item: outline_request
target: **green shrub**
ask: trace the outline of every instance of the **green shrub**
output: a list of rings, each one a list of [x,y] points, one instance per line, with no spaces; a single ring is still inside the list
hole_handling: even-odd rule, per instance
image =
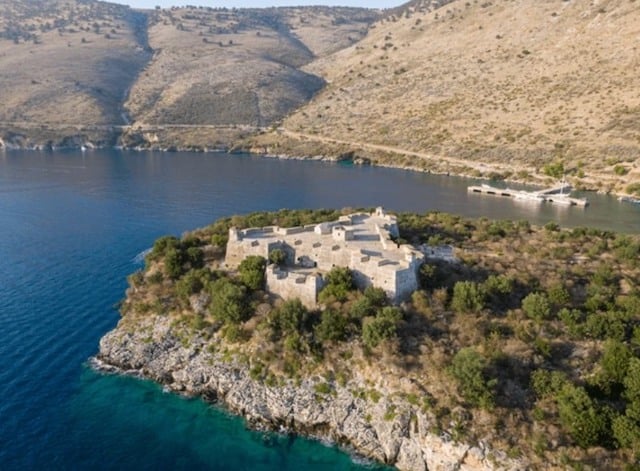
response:
[[[376,306],[375,306],[370,299],[364,296],[361,296],[353,302],[350,306],[349,311],[349,315],[351,319],[357,323],[361,322],[363,318],[370,316],[374,316],[377,310]]]
[[[632,358],[632,353],[629,347],[623,343],[617,340],[609,339],[605,343],[602,357],[600,363],[603,373],[607,381],[622,384],[627,375],[631,358]]]
[[[191,295],[199,293],[210,281],[212,277],[211,272],[207,269],[192,269],[180,278],[177,282],[175,287],[176,295],[184,301],[188,299]]]
[[[557,395],[567,382],[566,374],[558,371],[551,371],[543,369],[537,369],[531,375],[531,386],[538,397],[543,398]]]
[[[608,427],[607,411],[600,407],[596,402],[592,400],[584,388],[569,384],[565,384],[559,393],[557,398],[559,415],[563,427],[572,437],[578,445],[584,448],[601,444],[605,441],[610,434]]]
[[[563,162],[559,161],[557,162],[544,165],[543,169],[543,173],[548,176],[559,179],[563,177],[565,171]]]
[[[185,262],[189,264],[191,268],[202,268],[204,265],[204,254],[201,248],[193,246],[186,248]]]
[[[368,317],[364,319],[362,334],[363,343],[369,348],[374,348],[384,341],[394,338],[397,334],[398,325],[402,317],[401,313],[396,307],[386,306],[374,317]]]
[[[381,288],[376,287],[372,286],[367,286],[363,293],[365,298],[369,300],[372,306],[378,307],[382,307],[386,305],[388,301],[385,291]]]
[[[615,165],[613,171],[614,169],[614,173],[619,176],[623,176],[627,174],[629,171],[625,166],[621,165]]]
[[[544,229],[548,232],[557,232],[560,230],[560,226],[555,222],[554,221],[550,221],[544,225]]]
[[[165,256],[164,255],[165,271],[169,278],[174,280],[178,279],[183,273],[183,256],[180,248],[170,247],[166,249]]]
[[[625,415],[619,415],[613,420],[612,427],[613,436],[619,445],[624,448],[632,448],[637,453],[640,449],[640,423]]]
[[[285,264],[286,260],[286,253],[282,250],[278,248],[274,249],[272,249],[269,253],[269,262],[272,263],[277,266],[282,266]]]
[[[546,294],[542,293],[531,293],[522,300],[522,308],[526,315],[537,322],[541,322],[549,318],[551,313],[551,309]]]
[[[493,407],[494,401],[494,388],[497,383],[495,379],[488,379],[485,373],[487,362],[485,358],[472,348],[468,347],[462,349],[456,353],[448,370],[451,375],[457,380],[459,390],[461,394],[467,401],[473,405],[485,408],[489,408]]]
[[[550,303],[554,308],[559,309],[568,306],[571,300],[571,297],[567,289],[561,284],[555,284],[548,288],[547,293],[548,299]]]
[[[470,281],[458,281],[454,286],[451,306],[454,310],[460,313],[469,312],[478,312],[482,310],[484,306],[485,294],[482,288],[478,283]]]
[[[178,248],[180,245],[180,240],[174,236],[162,236],[155,241],[151,252],[147,255],[146,260],[148,262],[157,260],[165,255],[168,249],[173,248]]]
[[[351,271],[346,267],[334,267],[332,270],[328,272],[325,278],[325,285],[318,295],[318,300],[323,303],[332,300],[334,300],[342,302],[346,300],[349,292],[355,288]]]
[[[298,298],[285,301],[277,308],[272,311],[269,317],[268,322],[271,332],[273,338],[278,339],[293,333],[300,333],[304,332],[308,319],[308,311]]]
[[[634,194],[638,196],[640,196],[640,183],[631,183],[633,184],[629,184],[626,188],[626,192],[630,194]]]
[[[227,278],[220,278],[211,284],[211,302],[210,309],[213,317],[222,322],[236,324],[247,320],[250,315],[247,296],[246,287],[241,285],[237,285]]]
[[[267,261],[263,256],[250,255],[243,260],[238,267],[238,271],[241,282],[248,288],[251,290],[259,290],[264,289],[265,281],[265,269]]]
[[[483,285],[483,289],[488,295],[499,296],[504,296],[508,295],[512,292],[513,288],[514,282],[512,278],[504,275],[491,275],[485,281]]]
[[[325,310],[321,313],[321,321],[316,325],[314,330],[316,339],[321,343],[328,341],[341,341],[345,339],[347,335],[347,319],[338,311],[330,308]]]

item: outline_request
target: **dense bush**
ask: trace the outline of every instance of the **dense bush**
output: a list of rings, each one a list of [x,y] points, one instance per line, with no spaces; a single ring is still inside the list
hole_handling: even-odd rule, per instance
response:
[[[522,300],[522,309],[526,315],[537,322],[541,322],[550,318],[551,310],[551,306],[545,293],[531,293]]]
[[[329,308],[321,312],[320,317],[320,322],[315,327],[314,331],[316,340],[321,343],[329,341],[341,341],[345,339],[347,335],[347,319],[342,313],[337,310]]]
[[[375,317],[366,317],[363,322],[362,337],[363,343],[370,348],[374,348],[384,341],[394,338],[397,333],[398,325],[402,318],[402,315],[398,308],[388,306],[381,309]]]
[[[349,292],[354,290],[355,286],[350,268],[342,267],[335,267],[325,275],[325,285],[318,295],[318,300],[323,303],[333,300],[342,302],[346,300]]]
[[[604,444],[604,443],[610,435],[608,428],[610,419],[606,411],[601,408],[589,395],[583,387],[573,385],[568,383],[563,386],[557,397],[559,415],[562,425],[570,434],[579,446],[585,448],[591,446]]]
[[[469,312],[478,312],[482,310],[484,306],[485,294],[482,288],[478,283],[470,281],[459,281],[454,285],[451,306],[454,310],[460,313]]]
[[[286,260],[286,255],[284,251],[280,249],[276,248],[277,249],[272,249],[269,253],[269,262],[274,264],[277,266],[283,266]]]
[[[485,408],[491,408],[494,403],[494,389],[497,380],[488,378],[486,374],[487,362],[485,358],[472,348],[467,347],[462,349],[455,355],[449,368],[450,374],[456,379],[460,393],[470,404]]]
[[[251,290],[259,290],[264,289],[265,281],[265,269],[267,262],[264,257],[252,255],[245,258],[239,265],[238,270],[240,280],[245,286]]]
[[[299,334],[305,332],[307,326],[309,322],[309,312],[297,297],[296,299],[287,300],[278,307],[272,311],[268,319],[268,324],[271,331],[272,337],[276,340],[292,334]]]
[[[210,310],[215,319],[225,323],[237,324],[248,319],[251,313],[249,309],[246,287],[235,283],[231,280],[227,278],[220,278],[212,283],[210,288],[211,298]]]
[[[192,295],[198,293],[206,287],[212,279],[213,275],[210,270],[205,268],[201,269],[192,269],[180,278],[177,282],[175,287],[176,293],[182,300],[187,300]]]

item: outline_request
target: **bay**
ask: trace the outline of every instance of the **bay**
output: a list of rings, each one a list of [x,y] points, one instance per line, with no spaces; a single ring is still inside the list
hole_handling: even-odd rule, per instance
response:
[[[116,325],[119,316],[114,306],[123,297],[128,274],[139,268],[139,255],[162,234],[179,234],[227,215],[282,208],[367,207],[382,205],[395,212],[436,210],[493,218],[526,219],[538,225],[554,220],[565,226],[588,226],[632,232],[640,231],[640,207],[621,204],[609,196],[588,195],[592,203],[587,210],[546,206],[516,205],[511,201],[466,194],[470,180],[398,170],[327,163],[276,160],[244,155],[175,153],[141,153],[115,150],[42,152],[16,151],[0,153],[0,469],[359,469],[364,466],[342,452],[313,441],[245,430],[243,421],[199,400],[179,398],[146,381],[96,374],[85,363],[96,352],[100,337]]]

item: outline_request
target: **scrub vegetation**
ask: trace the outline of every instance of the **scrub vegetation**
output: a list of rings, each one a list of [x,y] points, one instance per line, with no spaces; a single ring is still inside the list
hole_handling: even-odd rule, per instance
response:
[[[638,461],[640,450],[640,238],[587,228],[563,229],[552,223],[534,228],[525,221],[497,221],[465,218],[442,213],[398,214],[401,242],[453,245],[459,262],[427,261],[420,270],[421,288],[399,306],[390,305],[381,289],[356,290],[350,270],[337,267],[329,273],[316,310],[307,309],[296,299],[280,300],[264,292],[263,270],[268,261],[261,257],[248,257],[235,273],[221,269],[228,227],[307,224],[336,218],[340,211],[283,211],[228,217],[180,238],[164,237],[156,241],[143,270],[130,276],[130,288],[122,307],[123,325],[133,328],[142,316],[170,316],[185,342],[195,335],[207,339],[208,349],[248,363],[252,378],[271,386],[318,376],[318,401],[357,378],[368,389],[354,389],[352,393],[376,403],[382,394],[429,414],[434,424],[434,433],[447,433],[455,440],[485,440],[511,457],[527,457],[536,467],[550,465],[583,469],[621,469]]]

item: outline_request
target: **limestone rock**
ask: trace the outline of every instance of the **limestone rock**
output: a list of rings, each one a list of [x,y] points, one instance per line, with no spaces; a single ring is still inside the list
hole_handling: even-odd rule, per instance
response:
[[[493,453],[484,445],[455,443],[445,434],[437,435],[430,432],[432,425],[425,414],[396,398],[391,402],[383,390],[381,401],[372,403],[350,392],[364,386],[363,379],[356,377],[344,386],[333,384],[332,394],[319,394],[314,387],[318,381],[308,377],[297,383],[290,381],[280,386],[269,386],[251,378],[248,365],[228,360],[209,352],[203,339],[194,337],[183,343],[172,332],[169,318],[156,317],[133,329],[125,329],[122,325],[102,337],[96,363],[111,371],[115,366],[119,371],[138,375],[162,383],[174,391],[220,401],[230,410],[241,415],[253,426],[277,430],[286,430],[332,442],[349,448],[366,457],[394,465],[403,470],[463,470],[524,469],[527,465]]]

